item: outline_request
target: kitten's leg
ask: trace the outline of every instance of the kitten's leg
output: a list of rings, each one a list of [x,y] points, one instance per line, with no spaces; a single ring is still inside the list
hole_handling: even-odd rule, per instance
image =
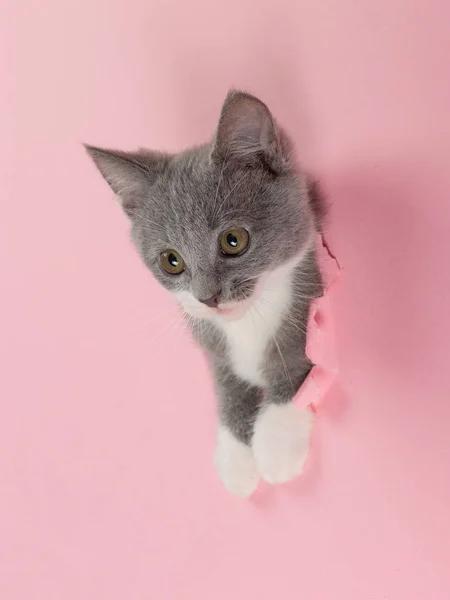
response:
[[[214,369],[216,386],[219,399],[219,416],[220,420],[215,457],[215,461],[220,478],[227,489],[240,497],[248,497],[257,489],[259,477],[252,449],[249,444],[252,435],[253,425],[261,401],[261,392],[258,388],[250,386],[235,376],[226,366],[216,365]]]
[[[272,374],[272,382],[266,394],[265,400],[258,413],[254,427],[254,432],[251,443],[257,465],[258,471],[263,479],[270,483],[284,483],[296,477],[302,473],[309,452],[310,438],[313,422],[313,413],[308,409],[297,409],[292,400],[294,394],[293,387],[297,391],[309,372],[311,366],[308,364],[299,369],[293,382],[291,374],[288,378],[284,369],[276,377]]]

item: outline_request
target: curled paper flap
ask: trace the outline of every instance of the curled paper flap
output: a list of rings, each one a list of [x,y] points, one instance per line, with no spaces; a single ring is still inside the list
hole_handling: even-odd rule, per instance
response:
[[[321,235],[318,235],[316,243],[318,260],[323,282],[323,295],[311,304],[308,326],[307,337],[306,354],[314,364],[308,376],[302,385],[294,400],[297,407],[302,408],[311,405],[316,406],[329,390],[338,372],[334,325],[329,295],[330,286],[337,278],[340,268],[336,260],[329,252]]]

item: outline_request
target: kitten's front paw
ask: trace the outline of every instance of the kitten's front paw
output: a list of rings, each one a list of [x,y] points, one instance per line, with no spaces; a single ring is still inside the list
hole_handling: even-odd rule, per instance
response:
[[[255,422],[252,446],[258,470],[263,479],[269,483],[275,484],[287,482],[301,474],[309,451],[310,438],[313,422],[313,413],[308,409],[299,410],[290,402],[282,405],[270,404],[262,410]]]
[[[238,496],[244,498],[248,497],[257,489],[259,478],[253,453],[251,448],[234,437],[234,436],[228,429],[221,427],[218,434],[215,461],[219,475],[224,485],[229,491]]]

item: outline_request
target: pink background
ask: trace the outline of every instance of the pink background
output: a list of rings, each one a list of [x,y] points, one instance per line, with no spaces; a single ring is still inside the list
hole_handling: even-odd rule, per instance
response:
[[[195,600],[447,600],[450,596],[450,435],[450,320],[449,316],[450,162],[449,3],[443,0],[340,0],[230,0],[226,2],[153,0],[3,0],[0,9],[1,135],[0,218],[1,320],[0,359],[0,599],[5,600]],[[126,220],[80,147],[80,141],[130,148],[145,145],[173,150],[205,139],[212,131],[228,85],[242,86],[261,96],[293,135],[306,164],[320,176],[332,204],[328,241],[345,269],[332,297],[338,336],[341,375],[319,411],[312,460],[303,480],[281,488],[265,488],[251,501],[240,501],[224,492],[212,466],[215,424],[212,390],[204,360],[179,328],[155,335],[170,324],[171,314],[150,320],[173,306],[140,263],[128,240]]]

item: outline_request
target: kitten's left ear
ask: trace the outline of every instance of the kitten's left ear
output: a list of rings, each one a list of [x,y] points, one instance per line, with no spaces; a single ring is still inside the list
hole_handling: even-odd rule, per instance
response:
[[[155,181],[158,175],[163,169],[167,162],[167,156],[161,154],[145,151],[133,153],[106,149],[85,145],[86,150],[113,191],[119,199],[125,212],[131,217],[145,200],[150,188]]]
[[[231,91],[227,96],[222,109],[211,156],[213,160],[235,160],[248,165],[262,163],[268,166],[276,172],[280,172],[287,166],[288,158],[285,154],[282,141],[271,114],[267,106],[254,96],[243,92]]]

